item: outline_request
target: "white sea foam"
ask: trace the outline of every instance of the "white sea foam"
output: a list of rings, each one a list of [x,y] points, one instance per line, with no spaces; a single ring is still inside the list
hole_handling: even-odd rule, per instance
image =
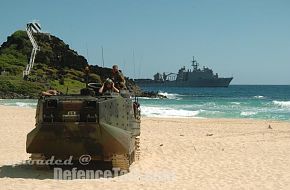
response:
[[[161,107],[145,106],[141,106],[141,112],[143,116],[152,117],[176,117],[174,118],[183,117],[195,117],[201,112],[199,111],[192,111],[180,109],[176,109],[165,107]]]
[[[15,105],[21,107],[36,107],[37,103],[30,103],[20,102],[16,102]]]
[[[231,104],[238,105],[242,104],[239,102],[231,102]]]
[[[290,101],[273,101],[273,104],[283,108],[290,108]]]
[[[28,100],[25,100],[21,101],[23,100],[9,99],[2,99],[2,100],[0,104],[0,105],[9,106],[25,107],[30,108],[35,108],[37,106],[37,102],[36,101],[34,102],[30,100],[26,101]]]
[[[173,93],[162,92],[158,92],[159,95],[165,96],[169,99],[173,99],[180,100],[181,99],[180,96],[182,95]]]
[[[264,99],[266,97],[259,95],[255,96],[254,97],[254,98],[259,99]]]
[[[143,97],[138,97],[138,99],[149,100],[156,100],[161,98],[157,98]]]
[[[258,112],[248,111],[242,111],[240,115],[243,116],[250,116],[258,114],[256,113]]]

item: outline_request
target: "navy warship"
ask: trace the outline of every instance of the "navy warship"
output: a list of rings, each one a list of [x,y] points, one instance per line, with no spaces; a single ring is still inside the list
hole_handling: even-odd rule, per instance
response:
[[[141,87],[169,86],[176,87],[228,87],[233,78],[234,77],[223,78],[218,76],[218,72],[214,74],[212,69],[205,67],[202,69],[199,68],[199,64],[195,59],[193,55],[192,65],[193,69],[193,70],[188,69],[187,71],[185,67],[180,68],[178,72],[179,73],[156,73],[153,80],[151,79],[134,79],[135,83]]]

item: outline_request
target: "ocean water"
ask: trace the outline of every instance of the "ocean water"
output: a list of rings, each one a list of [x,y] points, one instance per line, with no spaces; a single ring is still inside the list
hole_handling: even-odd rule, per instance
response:
[[[249,118],[277,120],[290,121],[290,86],[266,85],[232,85],[227,88],[186,88],[162,87],[164,88],[149,87],[142,89],[148,91],[154,91],[167,96],[169,99],[145,98],[139,98],[142,116],[149,117],[178,117],[201,118]],[[0,99],[0,105],[7,105],[23,107],[30,107],[35,108],[37,104],[37,100]]]
[[[259,119],[282,120],[290,121],[290,86],[282,85],[281,86],[275,85],[232,85],[227,88],[181,88],[165,87],[157,89],[156,87],[151,87],[143,88],[143,90],[152,91],[158,91],[159,94],[166,95],[169,99],[160,99],[140,98],[141,109],[143,116],[158,117],[183,117],[216,118],[255,118]]]

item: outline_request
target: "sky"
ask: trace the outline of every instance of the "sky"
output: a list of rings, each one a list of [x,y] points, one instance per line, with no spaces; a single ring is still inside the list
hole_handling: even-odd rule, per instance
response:
[[[284,0],[85,0],[81,1],[71,0],[51,0],[47,1],[33,0],[0,0],[0,44],[6,41],[7,37],[17,30],[24,30],[27,23],[33,20],[39,20],[43,30],[64,40],[69,46],[80,54],[86,57],[90,64],[102,66],[101,50],[103,46],[104,62],[107,68],[117,63],[125,75],[134,78],[151,78],[157,72],[177,72],[180,67],[185,66],[190,69],[192,56],[194,56],[201,66],[206,66],[213,69],[213,71],[223,77],[234,77],[232,84],[290,84],[290,0]]]

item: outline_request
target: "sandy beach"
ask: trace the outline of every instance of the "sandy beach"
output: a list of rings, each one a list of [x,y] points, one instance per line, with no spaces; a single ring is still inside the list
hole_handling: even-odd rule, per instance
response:
[[[14,166],[15,164],[28,159],[30,155],[25,152],[26,135],[34,126],[35,109],[29,108],[10,107],[0,106],[0,190],[19,189],[60,189],[64,190],[85,189],[290,189],[290,123],[286,122],[243,119],[198,119],[142,118],[141,141],[141,159],[132,165],[130,173],[117,177],[85,180],[81,179],[73,180],[53,180],[53,170],[38,170],[32,167],[20,165]]]

